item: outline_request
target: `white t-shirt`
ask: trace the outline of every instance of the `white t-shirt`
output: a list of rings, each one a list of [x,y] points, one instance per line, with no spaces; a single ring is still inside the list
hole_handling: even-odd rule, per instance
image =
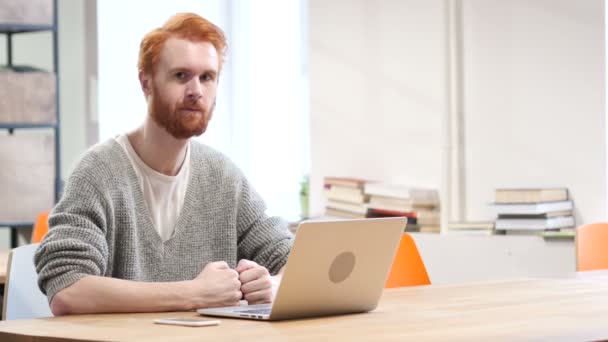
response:
[[[137,176],[148,209],[151,214],[151,218],[156,230],[163,241],[169,240],[173,234],[176,224],[183,205],[188,183],[190,170],[190,145],[188,144],[185,159],[182,166],[177,175],[173,176],[168,176],[158,172],[149,167],[137,154],[133,148],[126,134],[116,136],[115,139],[123,148],[128,156]]]

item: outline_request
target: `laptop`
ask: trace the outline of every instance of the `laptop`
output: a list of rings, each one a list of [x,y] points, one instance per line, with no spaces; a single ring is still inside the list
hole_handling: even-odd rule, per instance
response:
[[[282,279],[273,302],[268,304],[199,309],[198,313],[204,315],[242,318],[261,320],[279,320],[367,312],[376,308],[384,287],[406,223],[406,217],[330,221],[309,221],[301,223],[296,235],[294,243],[283,273]]]

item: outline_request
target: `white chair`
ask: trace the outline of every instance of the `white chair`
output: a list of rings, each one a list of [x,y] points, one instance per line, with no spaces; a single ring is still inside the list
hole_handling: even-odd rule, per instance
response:
[[[37,283],[37,275],[33,260],[34,254],[39,244],[30,244],[13,249],[10,253],[7,268],[7,276],[5,285],[2,320],[28,319],[53,316],[49,306],[47,298],[39,289]]]

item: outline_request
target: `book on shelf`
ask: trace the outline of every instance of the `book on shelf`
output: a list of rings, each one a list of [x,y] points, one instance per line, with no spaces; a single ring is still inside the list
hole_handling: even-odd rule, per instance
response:
[[[410,211],[416,208],[433,208],[438,206],[437,202],[428,201],[417,199],[406,199],[393,197],[389,197],[374,195],[370,195],[369,200],[370,206],[381,209],[394,210]]]
[[[497,218],[495,228],[498,230],[536,230],[553,229],[574,227],[574,216],[564,216],[562,217],[540,218],[535,218],[531,219],[527,218]]]
[[[407,217],[407,224],[418,224],[417,216],[415,212],[404,212],[390,211],[374,209],[368,209],[367,216],[368,218],[372,218],[395,217]]]
[[[569,197],[567,188],[503,188],[501,189],[496,189],[495,194],[495,203],[528,203],[549,202],[566,201]]]
[[[400,217],[417,218],[417,213],[414,211],[407,211],[389,210],[373,208],[368,207],[369,210],[368,213],[371,217]]]
[[[576,233],[576,228],[574,227],[571,227],[567,228],[561,228],[560,227],[559,232],[563,233],[567,233],[574,234]]]
[[[440,224],[440,216],[438,211],[428,210],[419,210],[417,211],[416,212],[416,218],[417,222],[419,225],[428,226],[439,226]]]
[[[371,195],[372,197],[377,196],[388,198],[392,198],[403,199],[412,201],[412,204],[430,206],[437,206],[439,203],[439,198],[437,190],[433,189],[412,187],[403,185],[379,182],[365,183],[364,190],[365,194]]]
[[[368,217],[408,217],[408,222],[410,221],[409,218],[415,219],[417,224],[424,225],[439,225],[440,219],[439,213],[437,210],[421,209],[410,211],[389,210],[373,208],[369,208],[368,213]]]
[[[410,232],[431,233],[439,233],[440,231],[440,226],[436,225],[418,225],[420,224],[412,225],[408,224],[405,229],[405,232]]]
[[[362,189],[365,184],[369,182],[368,180],[360,178],[342,177],[324,177],[324,183],[326,187],[338,186],[350,188],[358,188]]]
[[[331,217],[335,217],[351,219],[357,219],[366,218],[366,214],[354,213],[330,208],[326,208],[325,213],[327,216]]]
[[[362,204],[349,203],[330,200],[329,199],[326,203],[326,208],[329,208],[337,210],[344,211],[357,214],[363,214],[363,215],[367,214],[367,210],[368,210],[366,206]]]
[[[573,210],[573,201],[560,201],[558,202],[550,202],[528,203],[514,203],[510,204],[500,203],[494,203],[493,206],[494,211],[499,215],[535,215],[565,211],[569,211]]]
[[[379,203],[373,201],[374,197],[375,196],[372,196],[367,204],[368,208],[373,209],[386,211],[399,212],[412,212],[416,211],[417,208],[413,206],[409,205],[400,206],[396,205],[378,204]]]
[[[553,217],[568,216],[572,216],[574,215],[572,210],[565,210],[563,211],[559,211],[537,214],[499,214],[499,218],[548,218]]]
[[[541,236],[545,238],[552,239],[574,239],[575,235],[574,228],[572,228],[572,231],[559,229],[560,230],[547,230],[540,233],[538,234]]]
[[[327,199],[336,201],[352,203],[357,203],[361,204],[369,202],[369,196],[364,194],[360,188],[351,188],[339,186],[331,186],[330,188],[325,190],[325,195]]]
[[[545,232],[544,230],[516,229],[511,229],[509,230],[498,230],[498,232],[502,232],[506,235],[513,236],[540,236],[541,233]]]
[[[575,227],[567,227],[567,228],[539,230],[523,229],[497,230],[496,233],[509,235],[540,236],[546,238],[570,238],[570,239],[575,237]]]

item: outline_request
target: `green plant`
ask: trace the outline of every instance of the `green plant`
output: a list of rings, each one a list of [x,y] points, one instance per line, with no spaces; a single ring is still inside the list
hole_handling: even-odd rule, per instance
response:
[[[300,215],[302,219],[308,218],[309,216],[309,176],[305,174],[300,182],[300,205],[301,211]]]

